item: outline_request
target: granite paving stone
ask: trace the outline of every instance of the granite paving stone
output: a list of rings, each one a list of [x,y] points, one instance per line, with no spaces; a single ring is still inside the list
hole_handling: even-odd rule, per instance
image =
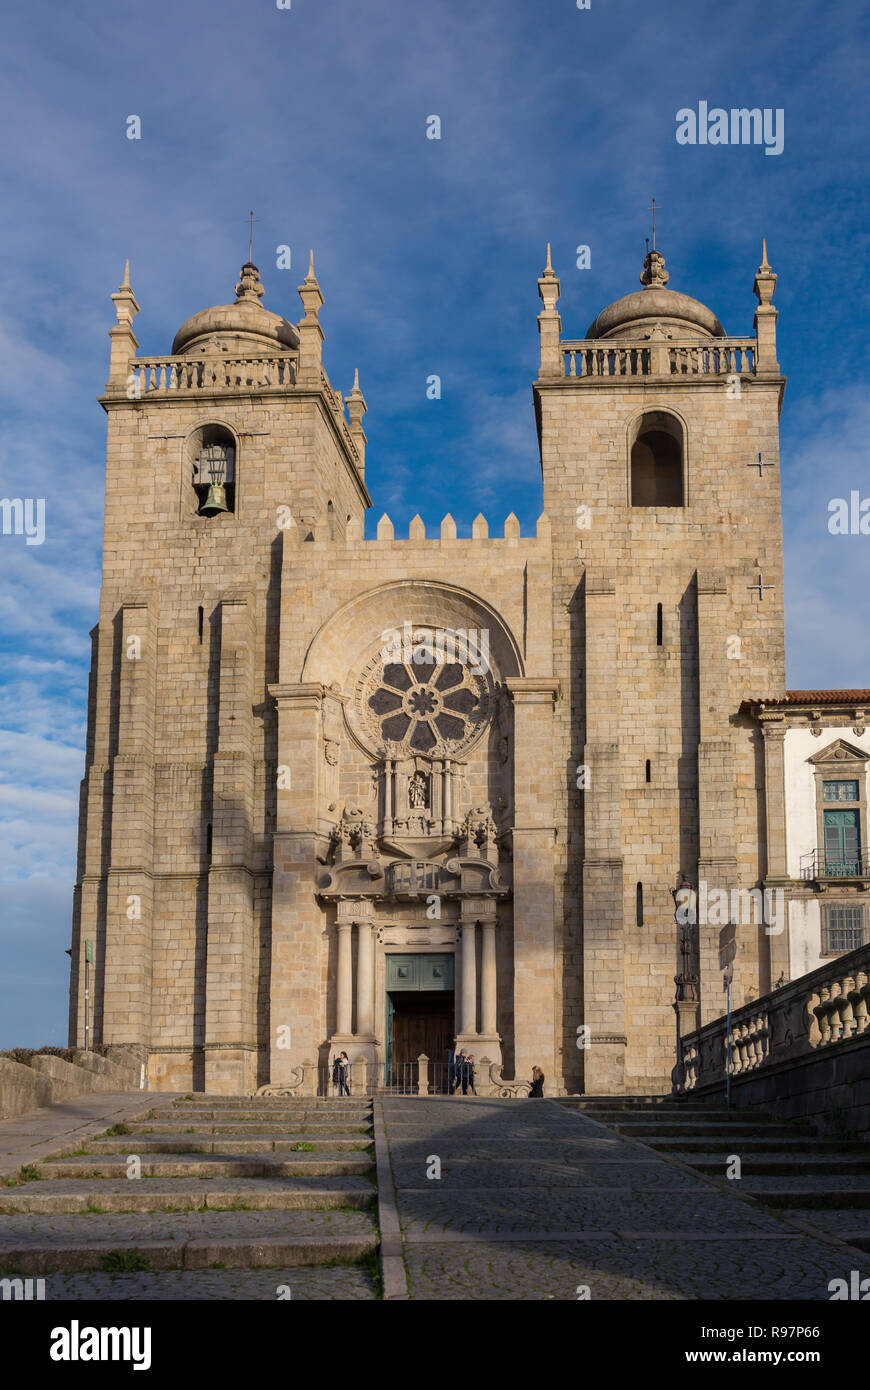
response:
[[[750,1200],[746,1181],[730,1187],[555,1102],[469,1106],[461,1101],[432,1104],[392,1100],[383,1106],[411,1298],[429,1300],[576,1300],[583,1297],[613,1300],[759,1300],[828,1299],[828,1285],[856,1255],[834,1238],[846,1228],[832,1221],[829,1234]],[[441,1158],[440,1177],[427,1175],[433,1155]]]

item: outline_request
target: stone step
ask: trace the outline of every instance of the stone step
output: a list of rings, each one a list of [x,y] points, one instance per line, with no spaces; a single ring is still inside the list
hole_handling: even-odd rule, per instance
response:
[[[142,1158],[141,1176],[213,1178],[230,1177],[336,1176],[365,1173],[373,1168],[372,1159],[365,1154],[327,1152],[302,1152],[295,1154],[293,1158],[261,1155],[255,1158],[205,1156],[189,1152],[171,1157]],[[39,1166],[44,1174],[56,1177],[91,1178],[127,1177],[127,1159],[115,1161],[108,1157],[83,1155],[45,1162]]]
[[[858,1159],[863,1158],[870,1163],[870,1146],[859,1141],[844,1141],[807,1137],[790,1137],[785,1144],[779,1137],[758,1136],[757,1131],[749,1135],[736,1135],[735,1140],[741,1154],[748,1153],[775,1156],[781,1154],[785,1159],[790,1155],[810,1154],[822,1161],[827,1155]],[[654,1135],[643,1139],[646,1144],[659,1151],[688,1154],[709,1152],[719,1135],[701,1135],[696,1138],[671,1138]]]
[[[311,1120],[301,1116],[293,1116],[291,1120],[254,1119],[236,1122],[214,1122],[197,1120],[195,1124],[152,1120],[130,1123],[127,1127],[130,1134],[154,1134],[169,1135],[193,1132],[197,1134],[220,1134],[244,1136],[252,1134],[277,1136],[292,1132],[303,1132],[327,1136],[331,1133],[354,1134],[364,1135],[371,1132],[371,1123],[357,1122],[352,1118],[321,1119]]]
[[[183,1097],[168,1101],[155,1100],[155,1105],[162,1104],[167,1108],[185,1108],[193,1110],[213,1108],[230,1111],[235,1110],[247,1110],[262,1114],[272,1110],[360,1108],[370,1110],[372,1106],[372,1096],[354,1096],[348,1097],[322,1096],[280,1097],[273,1098],[227,1097],[202,1095],[198,1097]]]
[[[589,1113],[590,1117],[603,1123],[616,1122],[644,1123],[649,1125],[706,1123],[715,1124],[748,1124],[766,1127],[785,1123],[767,1115],[744,1110],[728,1111],[726,1107],[717,1108],[647,1109],[610,1105],[604,1108],[580,1104],[569,1105],[565,1098],[559,1098],[560,1103],[574,1109]],[[789,1130],[809,1128],[808,1122],[801,1120],[787,1121]]]
[[[781,1154],[775,1157],[753,1154],[750,1159],[742,1162],[743,1177],[775,1175],[802,1175],[816,1167],[821,1177],[840,1175],[870,1175],[870,1158],[838,1158],[808,1154],[797,1154],[791,1158]],[[717,1154],[708,1152],[700,1155],[693,1152],[675,1151],[673,1155],[700,1172],[723,1176],[727,1158],[726,1153]]]
[[[739,1139],[757,1137],[761,1140],[783,1143],[784,1147],[791,1147],[792,1143],[806,1144],[815,1142],[811,1137],[805,1137],[799,1132],[797,1137],[793,1128],[787,1125],[758,1126],[754,1124],[687,1121],[679,1124],[668,1121],[652,1122],[644,1120],[632,1121],[621,1120],[609,1126],[620,1134],[650,1142],[668,1138],[691,1139],[705,1139],[710,1143],[720,1138]]]
[[[188,1153],[229,1154],[307,1151],[309,1147],[315,1151],[366,1151],[373,1141],[364,1134],[331,1134],[324,1136],[307,1132],[279,1137],[268,1134],[258,1134],[242,1138],[201,1134],[185,1134],[176,1136],[161,1134],[126,1136],[89,1140],[86,1145],[88,1154],[127,1153],[134,1149],[136,1153]]]
[[[195,1110],[160,1107],[150,1112],[144,1122],[165,1122],[192,1125],[204,1123],[284,1123],[291,1125],[322,1121],[334,1123],[361,1125],[371,1125],[371,1112],[359,1109],[309,1110],[271,1110],[266,1113],[256,1110],[225,1110],[213,1108]]]
[[[144,1185],[127,1179],[102,1178],[89,1183],[80,1179],[46,1179],[26,1183],[17,1188],[0,1189],[0,1214],[23,1212],[38,1214],[66,1213],[143,1212],[240,1209],[284,1211],[345,1208],[366,1209],[375,1201],[375,1192],[366,1176],[341,1175],[267,1179],[235,1179],[230,1183],[216,1179],[204,1181],[182,1177],[162,1177],[149,1179]]]
[[[765,1177],[757,1177],[753,1186],[745,1178],[742,1183],[743,1190],[754,1199],[767,1206],[779,1209],[798,1208],[803,1209],[811,1220],[813,1211],[852,1209],[870,1211],[870,1183],[863,1189],[848,1183],[838,1188],[832,1187],[829,1179],[806,1177],[782,1179],[783,1186],[776,1186],[777,1179],[776,1175]]]
[[[783,1208],[784,1213],[793,1219],[809,1223],[816,1228],[844,1240],[848,1243],[863,1250],[870,1248],[870,1207],[858,1208],[845,1206],[837,1209],[819,1209]]]
[[[88,1270],[110,1271],[113,1257],[140,1255],[145,1268],[154,1271],[177,1269],[202,1270],[214,1267],[251,1269],[256,1267],[330,1264],[338,1260],[349,1263],[375,1251],[379,1245],[375,1231],[371,1235],[356,1237],[331,1236],[285,1237],[192,1239],[185,1242],[136,1240],[135,1247],[102,1241],[63,1245],[27,1243],[17,1245],[4,1243],[0,1249],[0,1271],[24,1276]]]
[[[684,1102],[667,1097],[593,1096],[578,1095],[554,1097],[550,1098],[561,1105],[586,1109],[640,1110],[656,1113],[690,1112],[707,1113],[720,1109],[727,1113],[727,1108],[718,1102],[708,1104],[701,1102]]]

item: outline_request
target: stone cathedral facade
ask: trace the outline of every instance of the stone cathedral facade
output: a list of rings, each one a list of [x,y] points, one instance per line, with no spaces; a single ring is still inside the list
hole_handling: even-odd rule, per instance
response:
[[[93,651],[72,948],[71,1041],[84,1042],[85,941],[93,943],[88,1022],[92,1041],[143,1047],[152,1087],[246,1093],[265,1086],[307,1090],[338,1049],[377,1065],[381,1078],[422,1052],[440,1062],[456,1041],[476,1054],[480,1088],[506,1091],[542,1066],[548,1094],[666,1091],[675,1051],[675,975],[689,980],[690,1024],[723,1012],[717,925],[676,926],[673,892],[681,877],[727,887],[791,886],[797,934],[742,927],[734,981],[738,1004],[789,974],[799,940],[804,970],[814,884],[785,862],[785,726],[812,727],[814,702],[785,694],[778,425],[784,387],[776,352],[775,278],[765,255],[756,275],[753,334],[733,339],[706,306],[669,288],[663,256],[650,252],[637,289],[600,312],[583,340],[563,340],[551,259],[539,279],[540,372],[534,385],[544,502],[535,535],[523,536],[513,513],[493,532],[481,515],[463,537],[448,514],[433,538],[418,517],[400,538],[386,514],[366,541],[365,402],[357,379],[346,398],[331,385],[322,361],[321,292],[312,264],[299,292],[305,312],[297,324],[265,308],[257,267],[243,266],[234,303],[198,312],[177,331],[170,356],[140,357],[132,323],[138,308],[127,274],[114,299],[109,382],[100,401],[109,417],[102,598]],[[850,692],[844,692],[817,752],[847,738],[849,765],[865,789],[870,746]]]

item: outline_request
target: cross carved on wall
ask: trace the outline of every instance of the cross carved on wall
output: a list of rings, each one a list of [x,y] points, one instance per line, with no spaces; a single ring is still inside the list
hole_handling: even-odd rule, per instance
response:
[[[774,586],[763,584],[763,577],[760,573],[756,583],[747,587],[749,591],[758,592],[759,602],[763,601],[763,591],[774,589]]]

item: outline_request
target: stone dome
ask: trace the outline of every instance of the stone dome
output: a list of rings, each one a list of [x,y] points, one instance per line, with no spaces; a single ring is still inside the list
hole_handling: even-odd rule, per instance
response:
[[[645,288],[622,297],[602,310],[587,330],[586,339],[637,339],[647,337],[657,323],[667,338],[692,338],[725,337],[725,331],[718,319],[706,306],[693,298],[666,288],[669,277],[663,256],[656,250],[648,253],[640,279]]]
[[[234,303],[215,306],[199,311],[186,320],[176,334],[171,349],[172,355],[190,355],[202,352],[223,351],[240,354],[261,354],[265,351],[282,352],[298,347],[299,337],[295,326],[279,314],[266,310],[259,301],[264,292],[257,267],[247,262],[242,268]]]

